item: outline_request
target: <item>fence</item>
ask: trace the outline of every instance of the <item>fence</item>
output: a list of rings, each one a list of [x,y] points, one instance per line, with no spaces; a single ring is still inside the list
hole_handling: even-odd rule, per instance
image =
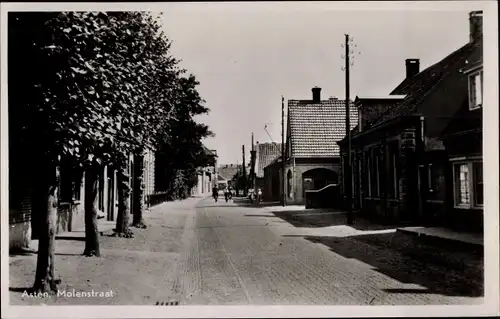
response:
[[[306,208],[334,208],[341,209],[343,203],[339,185],[337,184],[330,184],[318,190],[306,190]]]

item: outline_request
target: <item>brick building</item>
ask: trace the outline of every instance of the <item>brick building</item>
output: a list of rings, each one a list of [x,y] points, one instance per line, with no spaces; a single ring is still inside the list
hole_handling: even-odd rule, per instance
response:
[[[312,100],[288,100],[288,108],[285,156],[285,177],[282,176],[280,158],[273,161],[265,170],[265,188],[264,195],[275,200],[280,197],[281,191],[280,182],[285,181],[286,203],[291,204],[305,204],[305,194],[307,190],[317,190],[331,184],[338,184],[341,170],[339,147],[336,143],[345,136],[345,100],[340,100],[336,98],[330,98],[326,100],[321,100],[321,88],[316,87],[312,89]],[[357,124],[357,110],[351,102],[350,108],[351,128]]]
[[[482,12],[471,12],[470,17],[470,41],[438,62],[420,72],[418,59],[406,59],[406,78],[386,97],[356,97],[355,104],[359,111],[359,125],[352,130],[351,144],[353,201],[354,209],[364,216],[404,223],[413,223],[437,225],[447,225],[453,227],[465,226],[478,230],[482,228],[482,199],[472,199],[471,194],[482,195],[481,118],[481,103],[470,102],[478,96],[482,96],[482,75],[481,71],[482,47]],[[347,144],[344,138],[339,144],[343,158],[345,158]]]
[[[11,154],[10,168],[9,191],[10,198],[9,205],[9,248],[27,247],[31,239],[38,239],[39,235],[40,216],[37,212],[44,210],[46,204],[42,185],[38,184],[41,173],[32,167],[19,167],[14,159],[20,154]],[[73,231],[84,227],[85,173],[77,170],[63,160],[59,168],[60,174],[60,191],[56,227],[56,234],[62,232]],[[98,182],[97,207],[99,217],[112,221],[116,220],[118,209],[118,196],[116,171],[111,164],[101,167],[100,178]],[[154,153],[148,149],[144,157],[144,178],[145,188],[144,193],[145,199],[154,192]],[[129,168],[131,173],[134,168],[134,156],[129,156]],[[130,198],[131,214],[134,203],[132,192]],[[130,184],[133,188],[133,174],[130,174]]]
[[[256,188],[263,190],[263,194],[265,198],[264,192],[265,188],[264,172],[264,168],[280,157],[282,144],[280,143],[262,143],[256,142],[256,164],[255,162],[256,169]]]
[[[198,179],[195,187],[191,191],[191,196],[205,196],[210,195],[214,186],[217,186],[218,181],[217,158],[217,150],[210,150],[205,146],[203,144],[203,151],[208,158],[208,164],[203,167],[198,167]]]

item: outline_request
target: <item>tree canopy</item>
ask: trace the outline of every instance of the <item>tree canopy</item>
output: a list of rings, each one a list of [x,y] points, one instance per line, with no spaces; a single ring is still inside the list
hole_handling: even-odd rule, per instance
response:
[[[109,161],[114,154],[126,154],[139,148],[156,146],[160,135],[165,135],[175,110],[187,96],[196,95],[197,91],[183,92],[186,80],[179,76],[183,71],[178,66],[178,61],[169,54],[171,42],[164,35],[159,24],[150,14],[142,12],[64,12],[60,13],[12,13],[9,17],[11,36],[16,39],[8,47],[12,57],[10,66],[15,72],[25,70],[13,78],[17,92],[12,94],[15,104],[13,111],[15,120],[21,120],[17,128],[22,137],[43,141],[45,153],[53,158],[62,155],[73,157],[81,162],[95,158]]]

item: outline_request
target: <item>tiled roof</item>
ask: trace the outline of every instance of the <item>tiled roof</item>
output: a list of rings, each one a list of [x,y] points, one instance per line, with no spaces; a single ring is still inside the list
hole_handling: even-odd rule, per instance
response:
[[[279,162],[281,162],[281,156],[279,155],[278,157],[273,160],[267,165],[263,168],[266,169],[268,167],[273,165]]]
[[[288,100],[288,114],[292,151],[292,157],[330,157],[339,156],[339,146],[335,143],[345,137],[345,100],[329,99],[316,103],[312,101]],[[358,119],[357,109],[351,101],[350,106],[350,123],[351,129],[357,125]]]
[[[238,171],[241,170],[241,163],[240,165],[232,164],[227,164],[223,165],[219,165],[218,170],[218,175],[224,179],[227,180],[231,180]],[[247,165],[247,177],[249,172],[249,167]]]
[[[257,177],[264,177],[264,168],[268,165],[278,157],[279,157],[281,153],[281,149],[282,143],[261,143],[257,145],[258,147],[257,152],[258,156],[257,161]]]
[[[211,156],[217,156],[216,153],[215,153],[207,148],[205,145],[202,145],[203,150],[206,155]]]
[[[406,79],[391,92],[391,95],[399,95],[403,94],[407,97],[395,106],[389,109],[377,120],[373,124],[374,126],[380,124],[396,117],[408,115],[417,111],[419,106],[425,99],[428,94],[444,79],[448,76],[460,71],[460,69],[467,65],[468,61],[477,60],[482,50],[482,41],[476,41],[478,42],[468,43],[455,51],[440,61],[422,71],[416,75]]]

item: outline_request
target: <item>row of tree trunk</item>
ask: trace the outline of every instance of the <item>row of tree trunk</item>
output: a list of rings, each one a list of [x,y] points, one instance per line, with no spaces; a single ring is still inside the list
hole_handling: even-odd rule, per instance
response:
[[[37,264],[34,287],[34,292],[55,292],[60,281],[55,276],[55,261],[54,257],[57,214],[59,200],[60,172],[58,165],[49,161],[46,166],[48,168],[47,173],[44,177],[45,181],[44,186],[46,193],[45,200],[46,208],[41,219]],[[135,188],[133,192],[134,210],[132,225],[130,221],[130,196],[131,192],[129,170],[129,162],[127,157],[122,157],[116,164],[118,184],[118,210],[116,226],[114,236],[129,238],[134,236],[129,226],[140,228],[146,228],[143,217],[143,212],[145,207],[144,198],[144,168],[142,155],[134,155],[134,168],[133,175]],[[94,162],[85,170],[85,193],[84,204],[85,226],[85,247],[83,255],[100,257],[98,221],[98,190],[101,168],[100,163]]]

